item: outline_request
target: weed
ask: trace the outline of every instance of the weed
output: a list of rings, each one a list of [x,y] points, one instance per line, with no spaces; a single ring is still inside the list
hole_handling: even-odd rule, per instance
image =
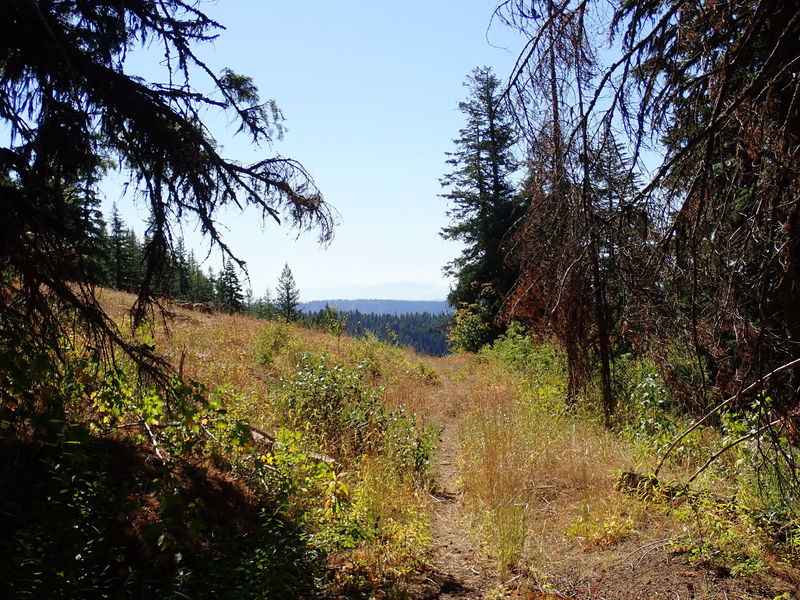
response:
[[[382,402],[383,389],[372,385],[365,378],[368,368],[364,362],[353,368],[334,363],[325,355],[316,356],[307,353],[302,359],[293,378],[285,380],[273,399],[281,420],[292,427],[303,430],[327,452],[346,464],[351,464],[359,455],[367,453],[381,453],[392,457],[398,469],[411,471],[424,478],[434,451],[436,438],[435,432],[418,426],[415,415],[408,413],[401,407],[394,411],[387,411]]]
[[[715,565],[731,569],[732,574],[749,575],[762,571],[764,564],[760,558],[763,554],[763,538],[756,529],[752,520],[735,502],[721,499],[707,493],[696,495],[681,506],[675,508],[673,514],[684,527],[684,536],[673,544],[676,549],[687,554],[691,562]]]
[[[297,344],[297,339],[291,327],[286,323],[282,321],[274,321],[268,323],[261,328],[255,342],[256,347],[257,359],[260,364],[267,367],[273,366],[278,356],[282,353],[289,353],[288,361],[292,362],[296,362]]]
[[[432,385],[436,386],[441,385],[441,379],[437,371],[423,362],[419,361],[410,364],[406,371],[407,374],[414,379],[418,380],[427,385]]]
[[[586,546],[605,547],[615,545],[623,541],[636,531],[633,518],[626,514],[614,511],[610,514],[593,514],[588,504],[583,504],[581,516],[567,528],[566,533],[568,537],[579,538]]]

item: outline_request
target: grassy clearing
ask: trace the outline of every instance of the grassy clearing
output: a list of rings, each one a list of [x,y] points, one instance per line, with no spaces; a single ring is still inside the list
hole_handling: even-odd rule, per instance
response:
[[[227,396],[226,406],[260,429],[278,433],[279,445],[263,457],[277,471],[278,487],[284,491],[284,505],[305,528],[314,546],[329,557],[332,578],[329,593],[350,597],[399,594],[424,562],[429,537],[424,488],[431,483],[430,463],[435,449],[436,432],[413,412],[413,407],[438,381],[437,374],[412,353],[385,345],[370,335],[360,340],[330,335],[281,323],[218,315],[213,318],[178,323],[163,344],[175,358],[184,352],[193,358],[183,360],[187,374],[210,383]],[[328,463],[313,459],[319,453],[334,459]]]
[[[369,337],[357,340],[236,316],[179,312],[169,328],[139,332],[197,386],[183,386],[167,399],[131,375],[122,359],[114,370],[97,361],[90,347],[76,341],[55,372],[48,356],[18,364],[25,352],[24,339],[0,348],[8,376],[3,381],[1,487],[12,492],[0,497],[0,524],[10,533],[0,540],[0,552],[19,558],[0,568],[0,595],[23,598],[62,588],[75,597],[99,590],[113,596],[193,596],[387,598],[412,597],[421,573],[430,572],[430,489],[435,488],[434,449],[441,422],[458,422],[459,482],[474,537],[496,565],[501,581],[513,580],[519,589],[548,590],[576,573],[600,573],[639,548],[669,539],[671,550],[695,565],[711,565],[738,578],[796,577],[800,537],[780,493],[781,473],[754,459],[762,449],[750,442],[740,444],[700,476],[689,494],[679,486],[712,453],[755,426],[739,415],[723,415],[717,425],[699,430],[678,447],[659,477],[664,485],[623,493],[614,487],[620,472],[648,473],[667,442],[686,425],[652,366],[644,361],[620,361],[615,376],[623,408],[616,431],[605,430],[589,402],[566,407],[564,369],[559,352],[546,343],[534,343],[516,330],[479,354],[427,360]],[[122,321],[131,296],[104,291],[104,303]],[[73,528],[52,528],[51,522],[70,522]],[[500,585],[497,598],[511,591]]]
[[[613,472],[630,467],[629,450],[588,418],[577,418],[564,407],[565,385],[562,366],[552,348],[541,346],[530,359],[540,368],[526,377],[512,370],[495,355],[485,351],[467,377],[475,383],[463,382],[472,391],[467,398],[467,408],[461,423],[463,489],[474,518],[476,530],[503,575],[520,568],[534,572],[546,570],[547,565],[562,558],[565,546],[572,544],[564,535],[569,529],[577,536],[576,519],[583,521],[583,529],[594,528],[595,519],[608,520],[608,507],[618,505],[619,499],[613,488]],[[602,543],[595,531],[587,533],[586,538]],[[608,536],[620,535],[609,531]]]
[[[534,343],[514,329],[505,338],[473,357],[457,376],[457,385],[464,393],[460,427],[462,488],[477,538],[496,563],[502,581],[521,574],[538,589],[546,590],[555,573],[564,573],[565,564],[581,565],[583,574],[599,571],[645,544],[671,539],[671,550],[697,565],[709,565],[740,577],[774,574],[787,575],[798,562],[796,526],[779,507],[776,493],[750,468],[756,444],[744,444],[724,456],[693,484],[691,493],[669,491],[684,489],[675,483],[649,493],[622,493],[615,485],[623,472],[649,473],[666,445],[690,421],[675,412],[666,389],[646,362],[624,364],[625,373],[617,372],[625,413],[619,416],[619,425],[613,433],[600,426],[600,416],[588,402],[567,407],[565,372],[559,353],[547,343]],[[753,426],[729,415],[716,427],[702,428],[678,447],[659,477],[665,483],[685,481],[715,451]],[[787,529],[776,536],[777,522]]]

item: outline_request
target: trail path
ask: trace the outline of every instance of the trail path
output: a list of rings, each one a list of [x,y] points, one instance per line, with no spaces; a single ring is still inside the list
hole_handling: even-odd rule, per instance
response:
[[[441,374],[444,383],[431,400],[431,406],[435,412],[431,417],[443,428],[438,453],[438,466],[437,489],[432,501],[431,543],[431,559],[434,569],[431,579],[434,586],[427,598],[434,600],[481,599],[492,587],[496,587],[496,576],[489,561],[482,555],[470,533],[468,520],[457,485],[459,476],[458,411],[463,405],[465,391],[445,371]]]
[[[787,593],[792,584],[773,579],[731,577],[722,570],[691,565],[679,555],[669,552],[665,541],[675,535],[674,526],[657,515],[650,515],[637,524],[637,531],[619,543],[589,549],[577,542],[571,543],[556,535],[546,540],[548,550],[540,555],[542,568],[549,576],[549,582],[559,593],[539,591],[535,582],[514,578],[515,597],[527,600],[663,600],[678,598],[684,600],[763,600]],[[432,364],[440,374],[442,385],[430,390],[420,408],[430,423],[443,427],[437,457],[437,488],[431,499],[431,545],[428,558],[431,566],[411,597],[426,600],[484,600],[503,583],[493,561],[486,557],[472,531],[463,496],[459,488],[460,464],[459,426],[465,413],[480,396],[490,394],[489,385],[479,374],[459,373],[468,364],[457,356],[437,360]],[[551,508],[571,516],[578,495],[575,481],[567,480],[561,484],[558,494],[546,501]],[[564,522],[553,517],[550,526],[556,531],[564,531]],[[573,454],[583,456],[581,449],[575,449]],[[800,600],[800,596],[785,596]]]

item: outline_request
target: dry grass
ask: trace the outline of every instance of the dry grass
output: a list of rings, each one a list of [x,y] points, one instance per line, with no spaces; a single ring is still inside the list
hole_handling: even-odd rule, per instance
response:
[[[607,536],[609,541],[621,541],[622,532],[634,529],[627,514],[619,509],[621,497],[613,490],[614,472],[630,467],[627,448],[591,420],[577,419],[564,411],[559,395],[563,388],[558,381],[547,382],[532,389],[491,361],[474,367],[462,378],[461,385],[469,390],[463,399],[464,410],[460,422],[462,489],[473,517],[476,532],[488,552],[496,561],[501,574],[518,568],[546,572],[552,564],[563,560],[565,553],[574,550],[575,543],[565,535],[583,515],[585,529],[593,528],[592,536]]]
[[[274,431],[287,424],[279,422],[270,397],[279,388],[282,379],[292,377],[302,354],[327,355],[331,364],[363,367],[369,381],[381,388],[387,409],[392,410],[401,406],[411,412],[427,405],[425,398],[438,388],[438,376],[427,361],[411,351],[387,346],[374,338],[356,339],[344,337],[340,339],[323,332],[277,322],[269,322],[239,315],[205,314],[170,306],[174,316],[166,325],[158,323],[148,332],[155,342],[157,350],[187,377],[201,384],[210,392],[225,400],[227,409],[245,417],[251,424],[267,431]],[[345,518],[372,532],[352,549],[332,557],[332,564],[340,571],[334,588],[374,582],[377,590],[410,576],[419,566],[428,543],[429,529],[426,495],[416,480],[400,472],[382,456],[364,455],[349,469],[335,474],[347,484],[350,503]],[[102,301],[109,313],[122,325],[126,322],[128,310],[134,299],[131,294],[102,289]]]
[[[620,472],[648,470],[641,464],[642,448],[603,428],[591,410],[567,409],[563,368],[543,354],[541,362],[534,349],[534,358],[525,372],[508,370],[491,351],[472,358],[461,357],[443,394],[451,396],[445,404],[459,407],[452,415],[458,420],[460,452],[460,487],[476,539],[494,561],[501,581],[513,581],[513,587],[499,587],[522,595],[531,589],[548,590],[555,586],[575,597],[651,597],[653,591],[686,589],[711,576],[701,569],[689,570],[682,561],[668,559],[669,540],[685,541],[687,560],[695,552],[711,553],[737,545],[741,551],[745,543],[754,539],[751,531],[737,532],[731,523],[702,509],[692,524],[674,506],[643,501],[614,489]],[[692,471],[708,453],[708,432],[696,439],[673,468]],[[726,491],[731,484],[718,474],[709,474],[708,489]],[[732,594],[750,588],[747,581],[735,578],[723,583]],[[736,563],[733,570],[757,566],[758,561]],[[714,527],[713,540],[703,534]],[[737,552],[728,552],[735,564]],[[641,573],[654,568],[646,577]]]
[[[344,336],[339,339],[325,332],[245,316],[220,313],[208,314],[168,306],[174,317],[166,322],[158,320],[150,331],[158,350],[177,368],[182,365],[182,374],[206,387],[210,392],[235,389],[237,396],[250,407],[255,424],[266,425],[270,423],[269,413],[257,409],[267,405],[267,394],[282,377],[290,377],[302,353],[327,354],[335,362],[352,366],[364,364],[372,382],[385,387],[384,399],[388,407],[404,406],[410,412],[426,412],[430,405],[428,398],[437,385],[438,379],[432,359],[418,355],[410,349],[390,347],[373,338],[357,339]],[[102,303],[111,316],[125,328],[134,296],[127,293],[105,289],[99,291]],[[262,339],[269,336],[277,337],[279,341],[273,356],[266,362],[262,360]]]

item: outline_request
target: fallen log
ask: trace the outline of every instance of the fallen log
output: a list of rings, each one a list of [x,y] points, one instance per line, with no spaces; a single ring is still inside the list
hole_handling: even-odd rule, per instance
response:
[[[266,432],[251,425],[248,425],[253,439],[256,443],[266,447],[279,449],[284,446],[273,436]],[[338,466],[338,462],[330,456],[315,452],[305,452],[306,455],[318,461],[327,463],[333,466]]]

